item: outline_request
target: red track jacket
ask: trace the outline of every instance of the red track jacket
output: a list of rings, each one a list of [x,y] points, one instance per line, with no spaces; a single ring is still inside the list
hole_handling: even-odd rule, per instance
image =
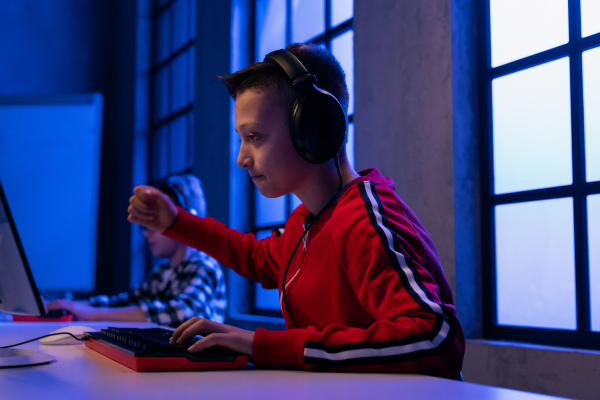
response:
[[[240,233],[213,219],[194,216],[181,209],[174,225],[165,234],[203,251],[240,274],[261,283],[264,288],[278,288],[287,330],[271,331],[260,328],[255,332],[253,362],[256,367],[319,370],[419,373],[455,379],[461,369],[464,351],[464,337],[456,314],[451,291],[432,240],[418,219],[397,194],[392,180],[372,169],[360,172],[360,177],[349,183],[337,200],[311,226],[290,263],[286,278],[285,305],[281,296],[285,269],[311,215],[305,205],[300,205],[289,217],[283,234],[259,240],[252,234]]]

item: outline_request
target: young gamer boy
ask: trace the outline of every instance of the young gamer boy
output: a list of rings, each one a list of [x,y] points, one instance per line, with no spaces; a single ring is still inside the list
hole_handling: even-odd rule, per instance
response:
[[[137,186],[130,200],[128,220],[157,230],[188,245],[202,250],[242,275],[261,283],[264,288],[278,288],[287,331],[271,331],[260,328],[253,332],[199,318],[189,319],[175,331],[171,342],[182,342],[196,334],[207,336],[189,348],[192,353],[218,344],[249,355],[257,368],[416,373],[452,378],[459,376],[464,352],[464,337],[455,311],[451,291],[432,240],[421,223],[395,191],[394,183],[374,169],[357,172],[350,166],[344,149],[348,95],[344,73],[336,59],[326,50],[315,45],[293,44],[283,50],[271,53],[264,60],[221,78],[235,101],[234,111],[237,131],[242,140],[236,164],[246,169],[260,192],[270,198],[293,193],[303,202],[289,217],[283,232],[258,241],[253,235],[238,232],[211,218],[201,218],[176,207],[156,189],[146,186]]]

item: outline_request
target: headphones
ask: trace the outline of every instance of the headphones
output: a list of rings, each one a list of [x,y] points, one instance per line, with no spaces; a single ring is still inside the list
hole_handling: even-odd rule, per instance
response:
[[[264,61],[277,65],[284,71],[290,80],[296,93],[290,117],[290,134],[294,147],[301,157],[307,161],[316,164],[322,164],[335,157],[344,143],[347,127],[345,113],[338,100],[330,93],[316,86],[317,78],[308,72],[304,66],[293,54],[286,50],[277,50],[266,55]]]
[[[174,182],[168,180],[166,183],[158,186],[157,188],[162,192],[166,194],[170,199],[175,200],[174,203],[179,206],[185,210],[197,216],[197,211],[193,208],[189,209],[185,197]]]

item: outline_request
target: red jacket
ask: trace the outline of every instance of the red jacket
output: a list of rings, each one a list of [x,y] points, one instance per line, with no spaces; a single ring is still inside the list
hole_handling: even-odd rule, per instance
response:
[[[340,196],[313,224],[295,254],[287,272],[285,295],[291,315],[300,328],[295,327],[281,297],[284,271],[291,255],[303,232],[303,227],[312,216],[304,205],[300,205],[289,217],[283,234],[260,240],[249,234],[240,233],[211,218],[201,218],[181,210],[174,226],[167,231],[167,235],[205,252],[242,275],[259,282],[266,288],[279,288],[287,331],[270,331],[260,328],[255,333],[253,353],[255,367],[342,371],[370,371],[416,373],[453,378],[460,372],[464,353],[464,335],[457,319],[451,291],[432,240],[418,219],[396,193],[393,180],[384,177],[375,169],[361,171],[361,176],[348,184]]]

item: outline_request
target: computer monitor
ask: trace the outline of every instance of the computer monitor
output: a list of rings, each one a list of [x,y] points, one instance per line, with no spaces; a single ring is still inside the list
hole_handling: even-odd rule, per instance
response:
[[[15,315],[27,315],[40,316],[47,312],[45,305],[40,295],[32,274],[14,223],[3,188],[0,181],[0,311]]]
[[[0,311],[15,315],[28,315],[37,316],[47,313],[46,308],[37,288],[15,226],[1,182],[0,183]],[[55,360],[53,356],[35,350],[19,349],[6,349],[0,348],[0,368],[43,364]]]

